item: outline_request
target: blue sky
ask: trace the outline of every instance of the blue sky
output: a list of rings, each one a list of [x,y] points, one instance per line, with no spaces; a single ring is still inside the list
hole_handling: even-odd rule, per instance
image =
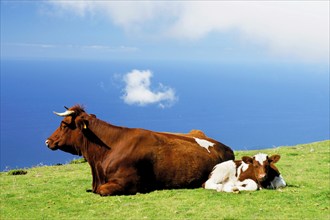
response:
[[[200,1],[107,1],[1,1],[1,58],[24,58],[28,59],[43,58],[80,59],[152,59],[245,61],[259,61],[314,62],[329,63],[329,1]]]

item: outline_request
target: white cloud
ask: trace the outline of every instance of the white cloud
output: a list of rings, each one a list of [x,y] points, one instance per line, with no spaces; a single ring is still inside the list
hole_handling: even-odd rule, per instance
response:
[[[163,108],[171,106],[177,99],[174,89],[165,86],[160,83],[158,89],[152,91],[151,86],[151,82],[150,80],[152,76],[152,72],[149,70],[133,70],[127,74],[122,78],[126,84],[124,91],[124,95],[122,97],[125,103],[132,105],[134,104],[138,105],[143,106],[151,104],[158,104],[159,107]]]
[[[179,11],[176,9],[181,3],[161,1],[86,1],[67,1],[49,0],[50,3],[56,7],[57,13],[61,15],[67,12],[74,12],[77,16],[86,17],[94,17],[98,15],[104,16],[108,18],[115,24],[123,28],[128,31],[134,30],[138,30],[144,26],[150,21],[152,21],[162,19],[166,20],[169,17],[176,15]]]
[[[43,48],[54,48],[58,47],[58,45],[50,44],[45,44],[29,43],[8,43],[5,45],[16,47],[28,47]]]
[[[245,42],[256,42],[262,45],[266,45],[270,52],[280,55],[288,56],[292,55],[300,58],[313,60],[327,60],[329,57],[329,1],[181,1],[177,2],[155,1],[73,1],[51,1],[52,4],[56,6],[59,11],[72,11],[79,16],[96,16],[100,15],[105,16],[111,20],[114,24],[129,32],[146,33],[151,31],[156,36],[195,41],[200,40],[209,34],[214,32],[220,34],[234,30],[239,32],[241,39]]]
[[[272,53],[287,55],[293,55],[305,59],[323,59],[329,57],[329,1],[323,1],[319,2],[315,1],[234,1],[230,2],[224,1],[201,2],[197,1],[188,3],[184,8],[180,17],[176,22],[169,30],[169,34],[174,37],[193,40],[200,39],[210,33],[215,32],[221,33],[233,30],[241,32],[240,37],[245,41],[259,42],[263,45],[267,45]]]
[[[118,46],[98,45],[81,45],[65,44],[51,44],[31,43],[9,43],[5,44],[5,45],[13,47],[20,47],[25,48],[23,47],[37,48],[41,48],[45,49],[49,48],[50,49],[54,48],[71,49],[82,50],[86,50],[93,51],[91,50],[98,51],[117,52],[134,52],[139,50],[139,48],[130,46]]]

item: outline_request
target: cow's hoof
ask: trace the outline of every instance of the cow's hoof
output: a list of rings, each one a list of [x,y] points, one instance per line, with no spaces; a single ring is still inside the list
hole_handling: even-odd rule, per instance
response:
[[[233,190],[232,192],[237,194],[240,193],[239,189],[237,187],[233,187],[232,191]]]
[[[217,192],[222,192],[223,190],[223,185],[221,184],[219,184],[216,189]]]

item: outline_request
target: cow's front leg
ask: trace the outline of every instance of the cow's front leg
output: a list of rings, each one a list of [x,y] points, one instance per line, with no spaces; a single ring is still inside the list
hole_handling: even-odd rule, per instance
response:
[[[224,183],[222,188],[221,191],[228,192],[237,192],[238,190],[235,184],[236,181],[229,181],[231,180],[228,181]]]
[[[103,184],[98,187],[96,191],[96,193],[101,195],[102,196],[120,195],[124,193],[124,187],[121,185],[115,182],[110,182]]]
[[[99,186],[98,187],[96,193],[101,195],[102,196],[122,195],[133,195],[137,193],[138,192],[138,188],[136,184],[136,181],[132,181],[125,179],[115,179],[117,180],[113,180]]]
[[[129,195],[136,194],[138,191],[138,184],[140,180],[140,179],[135,169],[130,167],[125,167],[127,168],[121,168],[117,170],[117,172],[112,175],[108,175],[112,177],[110,178],[109,178],[107,182],[98,186],[96,192],[102,196],[121,195]]]
[[[258,185],[254,180],[250,179],[247,179],[243,181],[237,183],[236,186],[237,187],[239,191],[256,191],[258,189]]]

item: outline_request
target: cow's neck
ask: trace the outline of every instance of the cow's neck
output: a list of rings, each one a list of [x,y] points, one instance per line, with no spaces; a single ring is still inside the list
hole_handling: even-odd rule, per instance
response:
[[[108,153],[109,150],[107,146],[99,140],[90,140],[89,138],[85,138],[84,142],[84,146],[81,151],[83,156],[90,164],[95,162],[92,161],[102,161],[104,156]],[[92,134],[88,134],[85,136],[92,136]]]
[[[91,143],[105,153],[110,150],[111,150],[112,147],[114,142],[118,139],[120,134],[124,128],[114,126],[108,123],[103,121],[96,118],[89,120],[89,122],[88,129],[84,132],[85,136],[89,143]]]
[[[109,124],[105,122],[98,119],[92,119],[94,120],[89,120],[88,129],[84,130],[84,146],[82,149],[82,154],[89,164],[91,168],[93,179],[93,192],[95,192],[98,186],[105,183],[104,181],[106,180],[105,175],[108,165],[104,163],[109,153],[111,153],[111,146],[112,142],[111,141],[112,137],[117,134],[117,129]]]

